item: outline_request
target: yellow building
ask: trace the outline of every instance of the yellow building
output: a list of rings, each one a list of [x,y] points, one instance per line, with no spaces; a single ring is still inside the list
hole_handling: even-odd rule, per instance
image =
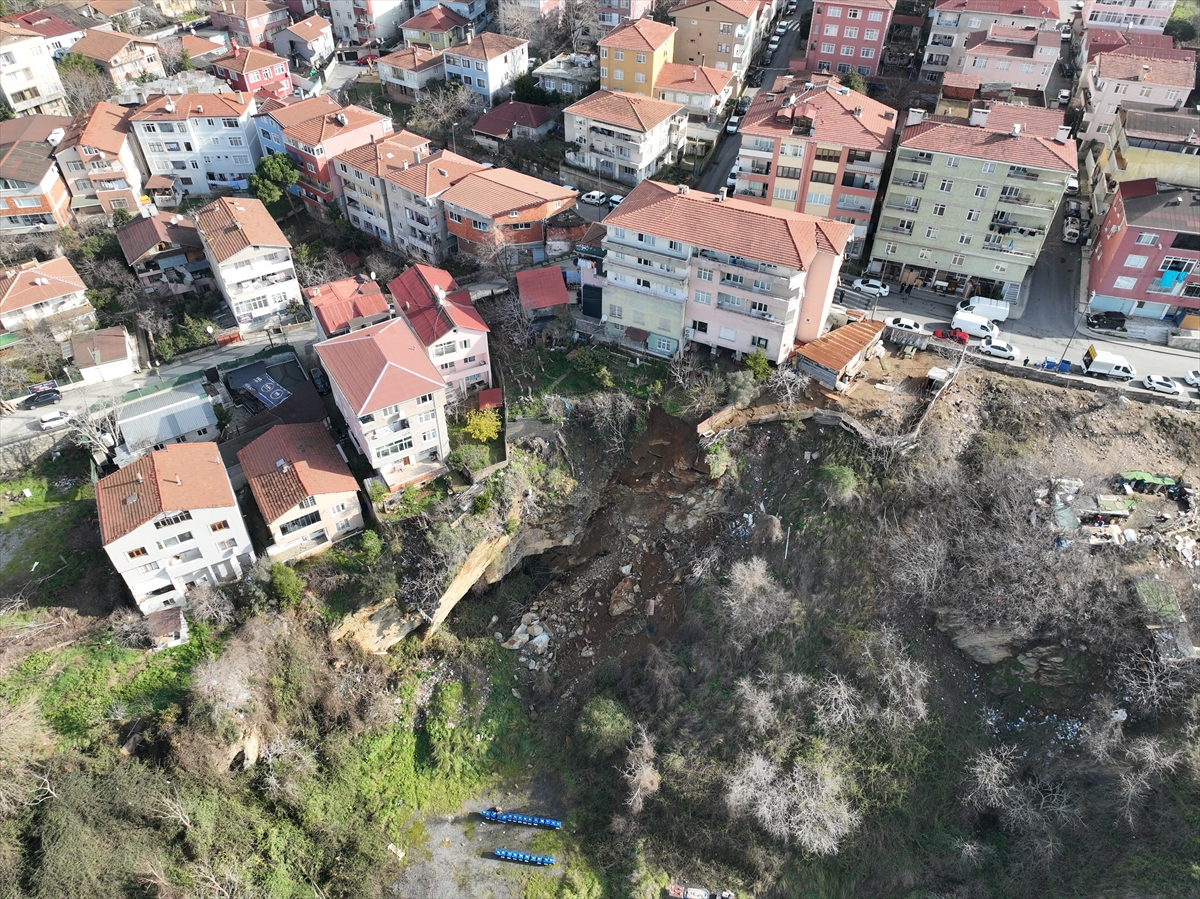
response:
[[[673,61],[675,27],[646,18],[626,21],[599,41],[601,88],[611,91],[623,91],[653,97],[653,88],[662,66]]]
[[[762,7],[754,0],[686,0],[668,11],[678,28],[676,39],[676,56],[681,63],[696,64],[734,73],[739,80],[744,78],[754,52]]]

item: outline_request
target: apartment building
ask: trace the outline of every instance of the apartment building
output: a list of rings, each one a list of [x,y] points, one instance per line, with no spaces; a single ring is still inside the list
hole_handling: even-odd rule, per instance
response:
[[[377,281],[362,275],[303,289],[302,294],[312,312],[318,342],[392,318],[391,308]]]
[[[716,141],[725,120],[726,104],[732,96],[736,84],[732,72],[684,63],[666,63],[659,72],[654,85],[653,96],[658,99],[683,105],[688,115],[687,137],[694,140]]]
[[[471,21],[478,32],[492,19],[486,0],[413,0],[413,13],[416,14],[432,8],[440,4],[446,6],[461,16]]]
[[[4,21],[24,30],[35,32],[43,36],[50,55],[56,59],[68,52],[75,42],[82,38],[86,28],[94,24],[85,17],[77,17],[80,21],[70,22],[45,9],[35,9],[27,12],[10,14],[4,17]],[[111,29],[111,24],[103,27]],[[8,44],[7,37],[3,43]]]
[[[601,37],[623,22],[648,17],[652,15],[654,7],[652,0],[599,0],[598,24]]]
[[[133,213],[140,207],[143,194],[143,176],[135,142],[130,136],[133,111],[107,102],[100,102],[89,111],[76,116],[62,140],[54,150],[55,158],[72,198],[71,206],[76,216],[97,215],[110,215],[119,208]]]
[[[607,335],[625,344],[666,358],[676,355],[684,341],[709,346],[715,356],[722,349],[738,355],[761,349],[775,364],[787,359],[795,340],[809,341],[822,334],[837,284],[844,248],[853,230],[851,225],[648,180],[639,185],[606,219],[603,307]]]
[[[1170,35],[1120,31],[1108,29],[1093,29],[1084,31],[1077,56],[1081,60],[1092,61],[1096,55],[1103,53],[1128,50],[1135,53],[1141,50],[1153,49],[1159,52],[1161,58],[1183,58],[1187,53],[1195,51],[1174,50],[1174,39]]]
[[[1042,0],[939,0],[930,16],[930,31],[923,58],[920,79],[922,83],[937,84],[946,71],[964,72],[967,42],[970,35],[988,31],[994,24],[1016,29],[1057,30],[1059,26],[1059,15],[1056,4],[1052,7]]]
[[[218,288],[241,326],[264,325],[267,318],[284,312],[290,302],[302,300],[292,260],[291,245],[261,201],[251,198],[219,198],[195,213],[196,226]]]
[[[430,82],[441,82],[445,80],[445,62],[442,52],[416,46],[402,49],[381,58],[376,65],[385,95],[391,100],[411,104],[418,102],[422,91]]]
[[[403,247],[436,265],[458,251],[458,237],[448,229],[449,220],[442,199],[446,191],[470,175],[485,171],[484,165],[446,150],[438,150],[415,164],[402,163],[385,174],[385,185],[395,246]]]
[[[69,116],[38,115],[23,116],[0,124],[0,235],[12,235],[51,229],[69,224],[71,195],[54,160],[54,151],[73,122]]]
[[[44,36],[37,32],[0,20],[0,97],[14,112],[16,116],[47,115],[61,116],[70,114],[58,72]]]
[[[1154,178],[1119,183],[1091,250],[1088,289],[1090,312],[1118,311],[1134,318],[1163,319],[1200,311],[1200,198],[1192,191],[1160,185]]]
[[[681,157],[686,147],[688,113],[683,105],[636,94],[601,90],[564,109],[564,138],[579,145],[579,151],[568,151],[566,158],[568,164],[607,180],[633,185],[654,176],[662,167],[673,163]]]
[[[856,0],[852,3],[815,3],[805,60],[808,71],[830,73],[857,73],[865,77],[877,75],[884,56],[885,46],[896,4],[895,0]]]
[[[761,5],[753,0],[685,0],[685,2],[671,8],[669,12],[676,29],[673,61],[684,62],[733,72],[739,83],[743,82],[755,51],[763,16],[768,15],[771,7]]]
[[[573,53],[563,53],[537,67],[533,72],[538,86],[548,91],[557,92],[567,98],[587,95],[599,87],[599,69],[596,58],[593,54]]]
[[[155,41],[116,31],[103,31],[95,29],[87,29],[83,37],[73,45],[71,52],[92,60],[116,85],[143,77],[165,77],[166,73]]]
[[[33,260],[5,267],[0,273],[0,329],[7,333],[45,325],[57,340],[64,340],[72,334],[92,329],[95,323],[95,312],[85,295],[86,287],[69,261],[64,257],[56,257],[43,263]]]
[[[1113,123],[1113,129],[1106,142],[1090,144],[1085,165],[1089,171],[1093,209],[1099,214],[1103,214],[1118,183],[1154,178],[1165,184],[1200,190],[1200,142],[1196,139],[1200,131],[1200,113],[1191,108],[1172,110],[1139,109],[1122,107]]]
[[[207,9],[213,28],[228,32],[233,40],[246,47],[253,46],[271,50],[275,33],[287,27],[290,20],[287,5],[277,0],[208,0]]]
[[[1175,0],[1086,0],[1083,10],[1083,21],[1087,30],[1116,30],[1157,34],[1162,34],[1174,10]]]
[[[474,24],[470,19],[459,14],[444,4],[439,4],[421,12],[402,24],[404,42],[409,47],[422,47],[435,51],[442,51],[466,40],[468,34],[474,35]]]
[[[334,402],[345,421],[352,441],[391,492],[408,485],[423,483],[445,473],[449,442],[445,415],[446,387],[438,369],[433,364],[406,319],[398,318],[316,344],[315,349],[330,380]]]
[[[1043,94],[1052,75],[1062,46],[1059,30],[1038,30],[1032,27],[1018,28],[993,24],[987,30],[969,34],[964,42],[962,53],[946,70],[971,75],[981,82],[1008,83],[1018,90]]]
[[[141,457],[128,466],[99,480],[96,485],[97,511],[104,549],[144,616],[173,607],[185,607],[187,591],[202,585],[212,585],[240,577],[255,560],[248,533],[215,442],[172,445]]]
[[[332,23],[335,39],[346,45],[376,48],[393,42],[402,32],[402,23],[412,17],[413,9],[411,0],[329,0],[329,17]]]
[[[366,145],[392,132],[392,121],[390,117],[353,105],[301,121],[284,128],[282,133],[285,150],[301,171],[296,186],[300,195],[308,204],[325,207],[336,200],[330,163],[338,155],[348,150]]]
[[[307,73],[324,68],[334,56],[335,48],[331,23],[319,15],[312,15],[275,33],[273,40],[274,51],[276,55],[287,60],[299,73]]]
[[[445,51],[444,61],[447,80],[461,83],[474,93],[480,96],[485,107],[490,107],[495,101],[509,98],[496,96],[498,92],[509,89],[514,79],[529,70],[529,41],[488,32],[473,37],[469,35],[464,42],[457,44]]]
[[[331,95],[320,95],[302,100],[290,98],[267,99],[257,107],[254,117],[254,124],[259,137],[262,155],[287,152],[283,135],[284,129],[310,119],[340,111],[342,107]],[[290,191],[298,197],[300,188],[293,186]]]
[[[270,532],[271,542],[266,548],[267,556],[277,561],[300,559],[327,550],[336,542],[360,532],[365,525],[358,495],[359,485],[333,438],[321,422],[277,424],[239,451],[237,456],[257,505]]]
[[[1159,51],[1127,48],[1122,51],[1098,54],[1083,70],[1084,123],[1080,131],[1080,140],[1106,141],[1120,109],[1131,104],[1136,107],[1180,109],[1197,83],[1195,51],[1172,51],[1171,58],[1161,58]]]
[[[546,221],[557,212],[574,207],[577,195],[574,191],[507,169],[492,168],[467,175],[441,193],[439,199],[444,205],[448,232],[456,237],[459,251],[475,255],[504,250],[512,260],[520,262],[540,262],[545,260]]]
[[[469,290],[460,290],[450,273],[418,263],[410,268],[388,284],[396,312],[405,318],[423,345],[430,360],[438,369],[448,389],[465,396],[468,391],[489,388],[492,384],[488,338],[489,328],[475,308]]]
[[[161,212],[151,216],[139,215],[117,231],[117,238],[127,263],[133,270],[146,292],[161,295],[176,296],[209,289],[213,286],[211,267],[194,221],[182,216]]]
[[[131,116],[133,132],[150,173],[171,177],[177,197],[206,195],[216,188],[246,189],[260,153],[260,144],[254,118],[256,104],[252,95],[236,92],[218,94],[184,94],[177,97],[166,95],[153,97]]]
[[[1069,178],[1077,173],[1076,146],[1059,112],[999,104],[972,112],[971,125],[929,120],[912,110],[903,131],[873,243],[869,271],[887,280],[904,284],[918,282],[966,298],[982,296],[1014,303],[1041,250]]]
[[[430,153],[430,141],[424,137],[403,129],[399,133],[387,135],[370,144],[354,148],[336,156],[330,169],[334,194],[348,219],[355,227],[379,238],[389,245],[393,244],[393,224],[390,219],[385,179],[388,172],[408,164],[415,164]]]
[[[235,44],[230,52],[212,61],[210,72],[229,83],[235,90],[257,95],[258,99],[276,98],[290,96],[292,92],[292,86],[287,61],[271,52],[254,47],[243,48]]]
[[[653,98],[656,83],[663,66],[673,61],[676,27],[647,18],[630,19],[615,27],[599,40],[600,75],[601,89],[609,91],[625,91]]]
[[[735,195],[740,199],[832,219],[853,225],[853,234],[845,249],[848,258],[858,259],[863,255],[868,228],[882,185],[882,174],[892,148],[897,125],[896,111],[833,80],[822,83],[805,82],[791,76],[782,76],[769,90],[759,92],[742,122]]]

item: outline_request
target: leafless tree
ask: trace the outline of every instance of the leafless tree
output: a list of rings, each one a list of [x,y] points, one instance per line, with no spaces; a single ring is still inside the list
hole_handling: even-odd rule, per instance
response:
[[[1131,742],[1125,752],[1125,759],[1129,766],[1122,771],[1119,780],[1120,814],[1129,826],[1133,826],[1139,809],[1157,782],[1177,769],[1183,760],[1184,752],[1178,749],[1170,750],[1162,739],[1151,737],[1142,737]]]
[[[154,817],[168,821],[174,821],[187,830],[192,829],[192,821],[177,788],[173,788],[170,792],[160,797],[154,806],[153,813]]]
[[[232,624],[235,619],[235,611],[233,603],[220,588],[209,585],[200,585],[187,592],[187,616],[195,621],[209,623],[219,628]]]
[[[668,365],[668,376],[678,386],[686,390],[690,387],[692,379],[699,373],[699,365],[697,355],[692,352],[679,352],[671,359]]]
[[[90,110],[98,103],[110,99],[115,89],[113,82],[105,75],[73,68],[59,73],[68,107],[72,115],[77,115]]]
[[[390,249],[381,247],[367,254],[364,261],[366,268],[380,285],[385,286],[413,264],[415,260],[404,254],[398,253]]]
[[[644,725],[638,725],[627,754],[626,763],[620,771],[629,791],[626,802],[633,816],[642,812],[646,798],[658,791],[661,784],[661,776],[655,766],[656,754],[653,741]]]
[[[145,617],[138,612],[126,611],[113,616],[110,627],[115,642],[120,646],[131,649],[144,649],[152,645]]]
[[[114,400],[108,400],[100,403],[96,409],[89,409],[85,403],[83,407],[78,409],[70,425],[69,432],[74,444],[89,450],[104,449],[110,444],[115,444],[119,431],[118,423],[119,403]]]
[[[1010,746],[1001,746],[978,753],[968,767],[968,777],[969,791],[966,798],[967,804],[980,809],[995,808],[1004,808],[1011,804],[1012,798],[1016,790],[1012,782],[1016,769],[1016,750]]]
[[[725,396],[725,382],[719,371],[715,367],[701,371],[699,375],[692,379],[688,392],[689,401],[687,407],[688,412],[699,413],[707,412],[716,408]]]
[[[632,399],[625,392],[609,392],[594,395],[585,405],[581,405],[581,412],[588,417],[602,445],[612,454],[617,455],[624,452],[629,438],[637,423],[638,411]]]
[[[925,695],[930,679],[928,670],[917,662],[906,652],[901,635],[894,628],[886,627],[865,642],[862,657],[876,681],[883,704],[876,714],[892,729],[906,731],[919,721],[924,720],[929,715]]]
[[[1164,661],[1154,652],[1143,649],[1122,660],[1117,669],[1117,678],[1123,692],[1133,707],[1155,714],[1177,704],[1197,686],[1196,666],[1185,666]]]
[[[578,52],[591,39],[595,39],[599,33],[599,0],[564,0],[556,27],[552,34],[547,36],[547,44],[553,44],[557,51],[567,50]]]
[[[518,0],[499,0],[496,8],[501,33],[517,38],[528,40],[539,47],[542,42],[546,25],[537,7],[525,4]]]
[[[23,339],[19,347],[19,357],[28,368],[47,378],[54,378],[64,369],[65,360],[61,346],[45,324],[37,324],[24,330]]]
[[[14,815],[35,800],[39,782],[39,775],[34,763],[38,748],[46,743],[47,737],[39,708],[35,700],[28,699],[14,705],[0,699],[0,820]]]
[[[746,561],[734,562],[727,576],[727,582],[720,592],[720,613],[731,642],[736,648],[741,649],[787,622],[795,614],[797,605],[792,597],[771,575],[764,560],[758,556]]]
[[[817,726],[827,734],[845,733],[856,727],[864,717],[863,699],[861,693],[842,676],[835,674],[828,674],[819,681],[814,694],[814,709]]]
[[[159,55],[165,71],[168,77],[181,71],[183,62],[183,49],[182,40],[178,38],[172,38],[159,41]]]
[[[805,395],[811,383],[811,378],[807,375],[787,367],[779,367],[773,371],[767,382],[767,389],[779,399],[780,403],[789,408],[794,408]]]
[[[293,261],[297,279],[303,287],[311,287],[350,277],[350,270],[334,247],[325,247],[315,254],[306,244],[303,251],[293,254]]]
[[[773,728],[778,720],[778,710],[774,702],[773,691],[768,684],[754,682],[749,676],[743,676],[736,684],[736,703],[739,715],[744,727],[753,732],[761,734]]]
[[[533,343],[534,329],[520,302],[518,295],[512,289],[500,293],[480,303],[480,309],[494,336],[520,352],[526,349]]]
[[[412,128],[430,137],[446,138],[450,135],[454,125],[459,125],[454,134],[470,134],[470,128],[483,110],[475,94],[457,82],[444,82],[428,88],[414,108],[408,124]]]

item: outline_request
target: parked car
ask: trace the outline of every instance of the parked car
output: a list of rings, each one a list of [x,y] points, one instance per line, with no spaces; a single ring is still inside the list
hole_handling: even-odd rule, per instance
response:
[[[358,58],[357,63],[358,67],[364,67],[373,66],[374,64],[379,58],[378,54],[367,54]]]
[[[1124,313],[1116,311],[1105,311],[1089,314],[1086,320],[1089,328],[1104,330],[1123,330],[1126,325],[1126,317]]]
[[[594,190],[583,194],[580,198],[580,202],[591,205],[600,206],[607,202],[608,196],[604,191]]]
[[[40,419],[40,425],[42,430],[52,430],[67,426],[75,417],[75,412],[68,410],[59,410],[43,415]]]
[[[955,342],[961,345],[965,345],[969,343],[970,336],[966,332],[959,329],[937,329],[932,332],[934,338]]]
[[[753,87],[761,87],[765,78],[765,74],[762,69],[758,69],[749,77],[748,84]]]
[[[1057,96],[1057,101],[1061,104],[1069,104],[1071,97],[1071,93],[1070,89],[1064,89],[1059,89]]]
[[[1195,387],[1200,387],[1200,369],[1188,371],[1184,377],[1185,382],[1189,385]]]
[[[922,326],[916,321],[902,317],[894,317],[885,320],[885,324],[896,329],[917,333],[922,333]]]
[[[325,374],[320,367],[315,367],[310,370],[313,385],[319,395],[324,395],[330,393],[330,384]]]
[[[48,405],[60,403],[62,399],[61,393],[56,389],[49,389],[36,392],[24,400],[24,405],[30,409],[39,408]]]
[[[725,186],[731,189],[736,185],[737,178],[740,171],[740,164],[735,164],[728,174]]]
[[[890,292],[890,287],[886,284],[876,279],[860,279],[855,280],[852,285],[853,289],[869,294],[877,296],[888,296]]]
[[[1013,361],[1017,359],[1019,355],[1019,350],[1011,344],[995,338],[990,337],[984,339],[979,347],[979,351],[984,354],[1003,359]]]
[[[752,102],[753,98],[749,96],[742,96],[739,100],[735,110],[735,115],[742,116],[747,112]]]
[[[775,33],[777,36],[781,36],[785,34],[788,29],[788,25],[782,21],[776,28]]]
[[[1066,182],[1065,193],[1068,196],[1074,196],[1079,194],[1080,187],[1078,177],[1069,177]]]
[[[740,123],[742,117],[735,115],[730,117],[725,129],[727,134],[733,134],[737,133]]]
[[[610,210],[615,208],[625,199],[624,195],[616,194],[609,197],[608,204]]]
[[[773,60],[773,52],[767,52],[762,58],[759,65],[764,69],[771,67]]]
[[[788,4],[785,14],[788,16],[794,15],[797,9],[797,4],[794,2]]]
[[[769,51],[775,51],[779,47],[780,43],[780,37],[774,34],[770,39],[768,45]]]
[[[1064,23],[1060,29],[1061,40],[1065,42],[1071,41],[1073,37],[1072,25]]]
[[[1171,379],[1167,377],[1155,375],[1147,375],[1143,380],[1143,385],[1145,389],[1161,393],[1172,395],[1179,395],[1183,392],[1180,386]]]

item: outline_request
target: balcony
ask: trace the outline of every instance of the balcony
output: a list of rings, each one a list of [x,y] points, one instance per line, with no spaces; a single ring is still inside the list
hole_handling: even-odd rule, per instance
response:
[[[925,180],[911,180],[911,178],[906,178],[901,175],[893,177],[891,184],[900,185],[914,189],[921,190],[925,189]]]
[[[893,200],[885,203],[885,208],[899,210],[912,214],[916,214],[919,210],[919,205],[913,205],[906,202],[900,202]]]
[[[898,225],[889,226],[881,223],[877,231],[907,236],[911,236],[913,232],[912,228],[905,228]]]
[[[1017,195],[1001,196],[998,202],[1019,205],[1027,209],[1037,209],[1049,211],[1054,211],[1057,206],[1035,202],[1033,198],[1028,195]]]
[[[751,183],[747,183],[745,187],[738,188],[735,192],[735,196],[741,196],[759,199],[766,199],[768,195],[765,184]]]
[[[912,156],[899,156],[897,159],[898,163],[909,164],[932,165],[932,157]]]
[[[879,175],[882,170],[882,163],[878,165],[865,162],[847,162],[844,167],[846,172],[850,172],[871,175]]]
[[[1027,251],[1017,249],[1003,244],[990,243],[983,243],[983,249],[992,252],[997,252],[1002,254],[1031,260],[1035,258],[1035,254]]]
[[[736,304],[725,302],[718,300],[715,305],[720,310],[734,313],[756,319],[782,328],[784,324],[784,315],[776,316],[773,312],[751,308],[746,303]]]
[[[239,293],[256,290],[265,287],[291,281],[296,279],[294,271],[288,270],[238,282],[232,286],[232,292]]]
[[[840,211],[853,212],[865,214],[869,214],[872,210],[871,204],[860,202],[857,197],[842,195],[839,198],[835,208]]]
[[[1040,177],[1038,173],[1020,169],[1010,169],[1006,177],[1031,181],[1039,181]]]

